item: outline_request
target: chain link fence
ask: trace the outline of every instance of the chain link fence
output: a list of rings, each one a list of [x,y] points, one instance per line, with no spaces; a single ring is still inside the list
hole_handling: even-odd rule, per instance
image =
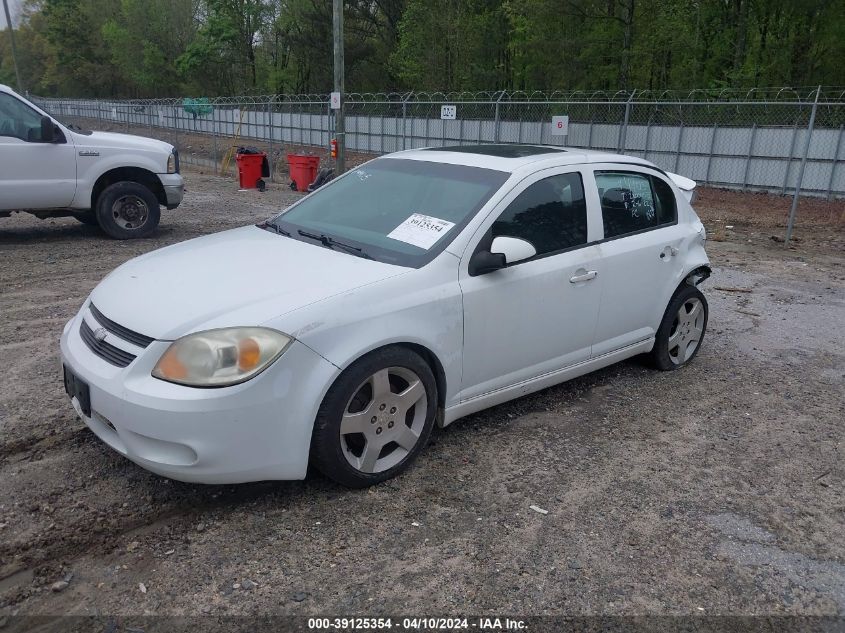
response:
[[[845,140],[845,90],[821,87],[809,89],[756,89],[748,91],[574,92],[506,92],[371,94],[348,93],[344,98],[346,152],[370,155],[422,147],[500,142],[545,144],[619,152],[644,158],[669,171],[679,173],[707,185],[743,190],[837,198],[845,197]],[[34,98],[38,104],[57,118],[89,127],[136,133],[166,140],[177,147],[184,163],[220,170],[231,147],[248,144],[267,151],[273,163],[283,166],[283,156],[289,149],[328,152],[329,141],[335,134],[335,119],[326,94],[253,96],[206,99],[107,100]],[[551,118],[560,114],[569,116],[569,136],[553,135]],[[443,105],[455,106],[455,119],[440,118]]]

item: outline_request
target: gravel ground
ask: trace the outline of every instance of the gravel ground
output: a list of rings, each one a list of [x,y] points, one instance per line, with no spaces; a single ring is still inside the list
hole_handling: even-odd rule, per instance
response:
[[[0,220],[0,481],[0,619],[15,614],[455,614],[845,614],[845,468],[843,458],[845,407],[845,235],[842,203],[803,202],[796,242],[790,249],[778,243],[789,199],[703,190],[698,206],[708,229],[715,275],[702,286],[712,307],[705,345],[692,365],[677,373],[656,373],[634,360],[460,420],[436,435],[415,466],[403,476],[367,491],[349,491],[315,475],[306,481],[202,487],[175,482],[147,473],[103,445],[76,417],[64,393],[59,369],[58,334],[104,274],[129,258],[167,244],[263,219],[298,196],[276,184],[265,193],[237,191],[233,182],[189,172],[184,206],[166,213],[154,238],[129,242],[114,241],[70,218],[43,222],[24,214]]]

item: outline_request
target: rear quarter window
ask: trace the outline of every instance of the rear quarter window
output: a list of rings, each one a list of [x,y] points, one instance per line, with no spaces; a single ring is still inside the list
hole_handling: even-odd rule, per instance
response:
[[[677,223],[677,209],[674,192],[670,185],[658,177],[643,173],[615,171],[595,171],[595,177],[601,204],[604,232],[604,238],[608,239]]]

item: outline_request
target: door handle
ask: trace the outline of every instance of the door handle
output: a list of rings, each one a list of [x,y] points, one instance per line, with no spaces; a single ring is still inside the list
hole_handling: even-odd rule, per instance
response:
[[[597,277],[598,272],[594,270],[584,272],[583,274],[578,274],[570,278],[570,283],[576,283],[589,281]]]

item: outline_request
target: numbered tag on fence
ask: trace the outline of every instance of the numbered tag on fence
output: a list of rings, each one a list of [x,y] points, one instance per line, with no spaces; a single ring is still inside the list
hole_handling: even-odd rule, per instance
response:
[[[568,115],[564,115],[560,116],[552,116],[552,126],[551,135],[557,135],[564,136],[568,135],[569,121]]]
[[[441,105],[441,119],[446,120],[452,120],[456,119],[456,112],[457,108],[456,105]]]

